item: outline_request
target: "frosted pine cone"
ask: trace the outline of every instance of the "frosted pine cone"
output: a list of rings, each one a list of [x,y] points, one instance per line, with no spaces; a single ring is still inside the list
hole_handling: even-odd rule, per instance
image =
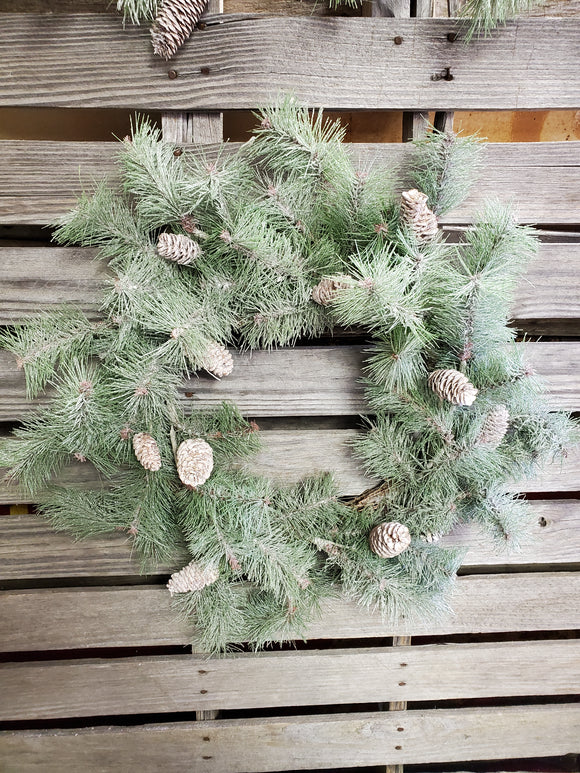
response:
[[[141,432],[135,434],[132,439],[135,455],[137,459],[144,468],[151,471],[158,471],[161,467],[161,457],[158,445],[154,438],[150,435],[146,433]]]
[[[221,378],[228,375],[232,372],[234,365],[232,355],[224,345],[214,342],[207,347],[203,362],[203,368],[218,378]]]
[[[311,291],[311,298],[318,304],[324,306],[328,306],[337,296],[340,290],[347,288],[351,277],[345,276],[336,279],[326,278],[322,279]]]
[[[501,404],[494,407],[487,415],[478,438],[478,443],[487,445],[492,450],[499,446],[507,432],[509,424],[509,412],[505,405]]]
[[[373,528],[369,535],[369,544],[372,551],[381,558],[391,558],[403,552],[409,547],[411,540],[410,532],[405,525],[395,522],[389,522],[380,524]]]
[[[455,405],[468,406],[472,405],[478,393],[478,391],[469,381],[465,375],[458,371],[453,369],[440,369],[432,372],[428,378],[428,383],[431,389],[438,395]]]
[[[189,37],[207,5],[207,0],[163,0],[162,4],[151,30],[151,34],[154,53],[167,60],[171,58],[181,46]]]
[[[403,220],[413,232],[419,242],[427,242],[433,240],[437,234],[438,230],[438,222],[436,216],[427,205],[427,195],[415,189],[402,192],[401,208]]]
[[[171,595],[178,593],[183,593],[193,591],[198,591],[215,582],[219,578],[219,573],[215,568],[211,567],[201,568],[194,560],[185,567],[171,575],[167,587]]]
[[[184,440],[177,449],[176,460],[177,471],[180,479],[187,488],[194,489],[204,483],[210,476],[213,469],[213,452],[211,446],[206,442],[200,438]]]
[[[201,253],[201,249],[199,244],[185,235],[164,232],[159,235],[157,246],[158,255],[168,260],[173,261],[181,265],[190,265],[198,258]]]

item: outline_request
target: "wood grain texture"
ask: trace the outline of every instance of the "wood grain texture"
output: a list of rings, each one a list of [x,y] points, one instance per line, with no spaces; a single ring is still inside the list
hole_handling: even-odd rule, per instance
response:
[[[0,247],[0,264],[2,271],[0,282],[0,324],[9,324],[30,318],[61,303],[74,303],[93,319],[97,318],[100,299],[108,275],[105,263],[94,260],[96,250],[79,248],[38,247]],[[548,325],[555,319],[580,320],[580,242],[574,243],[541,243],[538,258],[531,263],[524,280],[518,286],[512,311],[513,319],[533,320],[536,326],[543,320],[548,320]]]
[[[579,704],[445,709],[408,712],[404,715],[376,712],[263,719],[229,720],[130,727],[105,727],[69,730],[4,732],[0,736],[0,760],[18,760],[18,773],[74,773],[78,771],[120,773],[137,769],[146,773],[180,773],[184,770],[193,770],[197,773],[240,773],[251,770],[255,773],[292,769],[304,769],[401,763],[414,764],[497,758],[516,758],[564,755],[578,751]]]
[[[147,29],[125,28],[117,16],[80,14],[68,15],[4,14],[0,34],[0,54],[9,57],[10,66],[0,72],[0,106],[122,107],[126,108],[197,111],[253,108],[269,101],[280,92],[293,91],[305,105],[341,109],[441,110],[576,108],[580,102],[580,75],[576,66],[580,39],[580,19],[520,19],[497,31],[493,38],[472,41],[469,47],[446,40],[451,23],[445,19],[264,18],[245,14],[208,17],[206,29],[197,30],[169,64],[153,57]],[[454,80],[435,79],[449,67]],[[178,78],[168,79],[168,70],[177,70]],[[402,36],[403,45],[394,45],[394,36]]]
[[[171,611],[169,594],[164,587],[138,586],[13,590],[0,593],[0,651],[4,652],[171,645],[187,645],[193,632]],[[580,573],[561,572],[459,576],[452,601],[453,613],[437,621],[400,621],[394,625],[342,598],[326,603],[319,619],[311,624],[306,632],[308,640],[375,637],[398,635],[421,636],[528,631],[574,630],[580,626]]]
[[[0,515],[0,581],[92,577],[137,577],[140,573],[140,562],[132,554],[132,542],[125,534],[115,533],[77,542],[66,534],[54,531],[47,521],[37,516],[28,514]],[[446,547],[457,547],[467,550],[462,566],[480,570],[487,567],[554,566],[578,563],[580,556],[580,501],[567,500],[533,501],[530,506],[533,517],[533,525],[529,537],[517,552],[502,550],[488,535],[473,525],[456,527],[451,534],[443,538],[440,544]],[[177,562],[149,568],[149,575],[167,575],[183,565]]]
[[[6,140],[0,142],[0,223],[44,224],[53,222],[75,205],[77,196],[84,190],[91,190],[94,181],[108,176],[114,186],[120,182],[114,161],[118,149],[113,142],[39,142]],[[580,142],[552,142],[548,143],[499,143],[486,147],[484,171],[466,201],[459,207],[442,218],[441,223],[469,223],[487,198],[494,197],[507,202],[515,202],[516,216],[522,223],[576,224],[580,208]],[[357,165],[377,164],[397,170],[406,163],[412,150],[408,143],[375,144],[354,144],[349,147]],[[240,145],[232,143],[225,148],[233,151]]]
[[[66,661],[9,663],[0,665],[3,699],[0,708],[0,721],[214,710],[385,702],[426,701],[535,695],[571,695],[580,690],[580,663],[578,642],[574,640],[458,644],[300,652],[264,653],[208,659],[188,655]]]
[[[219,381],[201,371],[196,377],[184,381],[181,391],[183,405],[186,409],[218,407],[224,400],[234,402],[244,415],[256,417],[271,416],[332,416],[365,414],[367,410],[361,378],[366,348],[360,346],[306,347],[246,353],[233,352],[234,371],[227,377]],[[580,372],[580,342],[526,343],[526,361],[547,383],[550,403],[555,409],[580,410],[580,383],[576,375]],[[0,421],[17,421],[36,407],[50,403],[50,391],[32,400],[26,400],[24,373],[17,367],[14,355],[4,351],[0,353]]]

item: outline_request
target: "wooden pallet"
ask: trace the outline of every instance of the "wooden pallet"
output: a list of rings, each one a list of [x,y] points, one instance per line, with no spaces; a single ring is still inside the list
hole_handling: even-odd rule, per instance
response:
[[[23,506],[35,504],[9,484],[0,484],[0,583],[0,722],[0,769],[13,773],[243,772],[361,768],[400,771],[402,765],[468,767],[472,761],[545,759],[580,753],[580,654],[576,633],[580,626],[580,454],[578,450],[525,486],[537,519],[530,539],[517,554],[497,555],[476,528],[461,528],[444,539],[447,545],[469,546],[454,597],[455,614],[431,626],[403,621],[395,628],[346,601],[328,603],[295,651],[246,652],[212,660],[187,648],[189,632],[172,614],[164,583],[171,566],[159,567],[143,578],[123,534],[80,543],[53,531]],[[281,90],[291,89],[306,104],[339,110],[394,109],[411,111],[405,125],[420,131],[426,110],[578,108],[580,19],[529,19],[510,24],[492,39],[465,46],[446,37],[453,27],[449,19],[272,17],[240,12],[233,14],[211,16],[171,64],[152,60],[146,31],[121,31],[118,19],[109,15],[2,14],[0,37],[0,106],[119,107],[163,111],[164,136],[187,146],[187,141],[219,142],[222,109],[253,109]],[[463,229],[487,195],[515,201],[520,222],[540,224],[543,241],[539,257],[518,292],[512,315],[519,330],[544,336],[527,347],[533,365],[549,382],[554,405],[580,411],[580,142],[490,145],[482,178],[467,201],[442,221],[447,230]],[[237,357],[234,374],[221,382],[201,377],[183,384],[183,402],[208,407],[229,398],[262,426],[266,449],[251,465],[283,482],[332,464],[344,494],[355,494],[369,485],[348,450],[356,415],[365,410],[358,379],[363,345],[313,346]],[[13,324],[63,301],[77,303],[94,318],[106,270],[87,249],[53,247],[38,241],[38,229],[66,212],[82,189],[103,176],[116,180],[112,143],[4,141],[0,143],[0,226],[14,226],[15,238],[0,243],[0,324]],[[25,400],[23,377],[10,356],[0,355],[0,433],[23,418],[36,405]],[[353,145],[354,157],[400,166],[409,150],[406,145]],[[94,486],[99,476],[89,465],[75,465],[61,479],[80,487]],[[453,81],[431,79],[449,67]]]

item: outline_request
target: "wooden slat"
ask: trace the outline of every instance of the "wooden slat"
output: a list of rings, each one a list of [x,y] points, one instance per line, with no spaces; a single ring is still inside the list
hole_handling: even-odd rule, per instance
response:
[[[240,773],[251,770],[255,773],[291,769],[304,769],[400,763],[414,764],[497,758],[517,758],[564,755],[579,751],[580,704],[444,709],[408,712],[403,715],[376,712],[263,719],[229,720],[130,727],[104,727],[74,730],[5,732],[0,735],[0,757],[12,767],[15,760],[18,773],[74,773],[78,771],[118,773],[137,769],[146,773],[180,773],[184,770],[193,770],[197,773]]]
[[[3,700],[0,706],[0,721],[189,711],[405,701],[429,701],[535,695],[571,695],[580,690],[580,668],[579,645],[576,640],[434,645],[231,656],[211,659],[187,656],[164,656],[111,659],[10,663],[0,665]]]
[[[83,189],[90,190],[94,181],[108,176],[114,185],[119,182],[114,160],[118,150],[116,143],[0,141],[0,223],[44,224],[53,222],[75,205],[77,196]],[[469,223],[486,198],[494,197],[514,202],[520,222],[560,224],[578,223],[580,207],[579,169],[580,165],[580,142],[552,142],[548,143],[501,143],[488,146],[485,153],[485,167],[476,186],[464,204],[441,219],[443,223]],[[356,144],[350,147],[355,161],[363,165],[374,163],[398,169],[412,150],[407,144]],[[233,151],[239,146],[232,142],[228,147]]]
[[[305,104],[337,109],[397,109],[406,110],[543,109],[576,108],[580,101],[580,78],[576,64],[580,33],[580,19],[521,19],[498,31],[491,39],[474,40],[469,47],[446,40],[451,23],[444,19],[376,19],[264,18],[241,15],[208,18],[206,30],[197,31],[169,64],[152,56],[147,28],[121,30],[118,17],[78,14],[66,16],[3,14],[0,49],[11,65],[0,72],[0,106],[125,107],[141,109],[192,110],[249,109],[266,102],[281,91],[293,91]],[[449,67],[454,80],[437,79]],[[402,45],[394,45],[395,35],[403,37]],[[168,79],[169,70],[177,71],[179,77]]]
[[[0,324],[8,324],[32,317],[61,303],[74,303],[92,318],[98,317],[98,306],[107,275],[105,263],[94,260],[95,251],[91,249],[46,247],[0,247],[0,265],[3,269],[0,284]],[[556,319],[580,320],[580,243],[542,243],[538,258],[531,264],[524,281],[520,283],[512,312],[514,319],[552,320]]]
[[[352,430],[295,430],[263,431],[263,450],[245,465],[250,472],[270,477],[280,483],[293,483],[310,474],[332,470],[341,495],[355,495],[378,481],[363,475],[360,465],[354,460],[349,443],[357,434]],[[514,482],[511,490],[531,493],[546,492],[574,492],[580,490],[580,449],[572,449],[565,460],[546,465],[537,477]],[[56,483],[82,489],[95,488],[106,484],[91,465],[76,463],[67,468],[55,479]],[[0,504],[34,504],[40,497],[21,491],[13,484],[0,480]]]
[[[366,347],[354,346],[337,347],[302,347],[269,351],[257,351],[247,354],[233,352],[234,370],[226,379],[218,380],[202,372],[194,378],[185,381],[181,390],[183,404],[187,409],[218,407],[224,400],[234,402],[245,416],[294,416],[355,415],[367,413],[361,376]],[[580,384],[577,378],[580,367],[580,342],[562,343],[526,343],[526,361],[536,372],[545,377],[548,386],[550,402],[555,409],[580,410]],[[50,391],[33,400],[26,400],[24,372],[17,367],[14,355],[4,351],[0,353],[0,421],[17,421],[36,407],[50,403]]]
[[[66,534],[54,531],[46,520],[33,515],[0,515],[0,581],[33,579],[114,576],[137,576],[140,572],[139,560],[132,555],[132,544],[126,535],[118,533],[76,542]],[[580,504],[578,500],[553,500],[549,501],[534,501],[530,505],[535,520],[529,538],[518,552],[503,551],[488,535],[475,527],[461,526],[441,540],[441,546],[467,548],[463,565],[471,568],[571,564],[580,560]],[[177,563],[151,567],[150,575],[167,575],[182,565]]]
[[[149,586],[125,586],[121,587],[5,591],[0,596],[0,652],[188,644],[191,633],[170,608],[170,598],[165,588]],[[307,639],[383,637],[391,635],[433,636],[450,634],[528,631],[573,630],[580,627],[580,574],[571,572],[525,574],[471,575],[458,578],[453,603],[454,614],[437,621],[400,621],[397,625],[387,624],[379,615],[370,613],[351,602],[339,598],[325,604],[319,620],[311,624],[307,632]]]

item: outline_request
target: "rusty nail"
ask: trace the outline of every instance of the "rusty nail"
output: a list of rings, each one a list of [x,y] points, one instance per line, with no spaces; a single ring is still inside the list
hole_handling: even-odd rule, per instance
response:
[[[447,40],[450,42],[454,42],[456,41],[458,36],[456,32],[449,32],[447,35]]]
[[[200,68],[200,71],[202,75],[208,75],[210,72],[210,68],[207,66],[205,66]]]
[[[404,731],[404,728],[402,727],[397,727],[397,731],[400,732]]]
[[[169,79],[172,80],[176,79],[178,76],[178,74],[176,70],[172,69],[170,70],[169,70],[167,74]]]
[[[394,749],[398,750],[402,750],[402,746],[398,745],[394,747],[396,748]]]
[[[402,681],[398,683],[400,687],[401,686],[405,686],[406,684],[406,682]]]
[[[202,689],[201,691],[200,689],[200,694],[207,694],[208,691],[206,689]]]
[[[176,148],[173,153],[174,156],[177,157],[181,156],[183,152],[183,149],[181,148]]]
[[[403,41],[403,38],[400,36],[396,36],[394,39],[395,46],[396,45],[401,45]]]
[[[401,663],[400,664],[401,667],[406,667],[407,665],[407,663],[403,663],[405,662]]]

